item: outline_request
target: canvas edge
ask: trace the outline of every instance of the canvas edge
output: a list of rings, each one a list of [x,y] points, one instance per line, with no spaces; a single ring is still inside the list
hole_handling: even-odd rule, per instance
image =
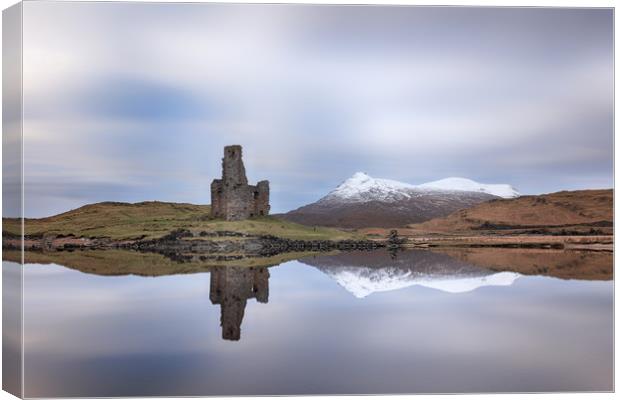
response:
[[[24,394],[23,373],[23,202],[23,90],[22,70],[23,48],[23,6],[21,2],[6,9],[2,12],[2,139],[2,211],[3,217],[19,218],[21,222],[22,263],[3,263],[2,277],[2,390],[21,398]]]

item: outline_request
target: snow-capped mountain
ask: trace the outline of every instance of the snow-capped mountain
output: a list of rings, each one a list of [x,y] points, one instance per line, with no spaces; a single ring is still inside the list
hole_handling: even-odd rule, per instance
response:
[[[314,257],[299,261],[315,267],[327,275],[346,290],[358,298],[362,298],[374,293],[396,290],[414,286],[420,286],[450,293],[460,293],[469,292],[485,286],[510,286],[519,278],[520,274],[512,272],[496,272],[465,263],[443,254],[417,250],[400,253],[396,259],[391,259],[387,252],[359,252],[343,253],[335,255]]]
[[[430,191],[449,192],[470,192],[483,193],[505,198],[511,198],[520,196],[518,191],[508,184],[486,184],[463,178],[453,177],[417,185],[386,179],[374,178],[362,172],[358,172],[342,183],[324,198],[329,199],[338,199],[350,201],[396,201],[413,197]]]
[[[326,196],[326,199],[339,199],[351,201],[369,201],[373,200],[394,201],[406,198],[410,198],[418,189],[416,186],[392,180],[384,179],[375,179],[362,172],[357,172],[351,177],[343,182]]]
[[[283,218],[302,224],[357,228],[364,227],[396,227],[426,221],[433,218],[445,216],[457,210],[470,207],[485,201],[502,197],[512,197],[520,195],[515,189],[505,184],[484,184],[463,178],[451,178],[419,185],[415,185],[387,179],[374,178],[362,172],[357,172],[317,202],[302,207],[283,215]]]

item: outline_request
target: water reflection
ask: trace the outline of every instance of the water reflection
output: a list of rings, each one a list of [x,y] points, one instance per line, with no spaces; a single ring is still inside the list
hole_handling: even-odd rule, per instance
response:
[[[317,269],[357,298],[364,298],[374,293],[392,291],[417,286],[433,289],[448,293],[464,293],[491,286],[504,287],[512,285],[523,275],[546,275],[565,279],[610,280],[613,275],[612,252],[599,252],[517,249],[475,248],[453,249],[427,250],[388,251],[355,251],[336,253],[294,253],[269,257],[224,257],[195,255],[173,258],[159,254],[128,251],[26,252],[26,263],[55,263],[90,274],[110,276],[125,275],[156,276],[210,272],[210,287],[209,298],[212,304],[220,306],[221,337],[226,340],[237,341],[241,339],[241,328],[248,300],[254,299],[259,303],[267,303],[269,298],[269,268],[297,257],[299,262]],[[4,259],[19,258],[19,252],[5,251]]]
[[[226,267],[216,267],[211,270],[210,281],[210,293],[209,297],[212,303],[221,306],[221,311],[220,324],[222,328],[222,339],[235,341],[240,339],[241,330],[241,326],[248,298],[249,299],[255,298],[259,303],[267,303],[269,295],[269,270],[265,267],[256,268],[252,267],[243,267],[230,266]]]
[[[451,293],[461,293],[471,291],[484,286],[510,286],[520,275],[515,272],[497,272],[462,261],[445,254],[422,250],[411,250],[397,253],[393,252],[377,251],[373,252],[357,251],[342,253],[334,255],[320,255],[301,259],[300,262],[314,267],[327,275],[356,297],[362,298],[376,292],[382,292],[401,289],[416,285],[435,289]]]
[[[301,252],[280,254],[267,257],[223,257],[192,254],[174,258],[159,254],[120,250],[101,250],[42,252],[24,252],[25,263],[48,264],[52,263],[92,274],[110,276],[126,275],[155,276],[208,272],[217,267],[270,267],[294,260],[316,267],[324,272],[346,269],[398,270],[405,274],[444,278],[481,277],[500,272],[513,272],[522,275],[533,275],[548,276],[563,279],[594,280],[613,280],[613,252],[602,251],[487,248],[441,248],[430,250],[411,250],[392,252],[383,250],[324,253]],[[18,251],[4,250],[2,260],[20,262],[22,256]],[[381,276],[374,279],[381,280]]]
[[[606,251],[551,250],[539,249],[525,249],[483,248],[449,248],[434,250],[458,260],[493,271],[513,271],[525,275],[531,275],[548,276],[563,279],[592,280],[613,280],[613,253]]]
[[[192,262],[177,262],[156,254],[100,251],[27,254],[24,272],[24,373],[27,397],[78,397],[413,393],[613,390],[613,290],[611,253],[491,249],[448,249],[440,251],[399,251],[394,259],[387,251],[312,255],[300,254],[264,258],[223,260],[192,258]],[[253,376],[253,380],[238,380],[237,376]]]

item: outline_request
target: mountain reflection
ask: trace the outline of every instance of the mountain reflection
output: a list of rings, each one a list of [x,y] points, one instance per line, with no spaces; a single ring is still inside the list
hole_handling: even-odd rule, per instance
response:
[[[613,276],[613,252],[558,250],[516,249],[492,248],[446,248],[429,250],[409,250],[396,252],[378,251],[369,252],[363,251],[345,252],[333,255],[319,255],[303,258],[298,261],[316,268],[327,275],[356,297],[362,298],[376,292],[384,292],[412,286],[421,286],[451,293],[461,293],[475,290],[484,286],[511,286],[521,275],[539,275],[567,279],[594,280],[610,280]]]
[[[242,267],[228,266],[226,267],[215,267],[211,270],[210,279],[210,299],[213,304],[221,306],[221,313],[220,322],[222,329],[222,338],[228,340],[240,340],[241,326],[247,301],[249,299],[255,298],[259,303],[267,303],[269,295],[269,272],[267,267]]]
[[[520,275],[514,272],[497,272],[461,261],[448,255],[424,250],[409,250],[411,251],[393,252],[382,251],[370,252],[357,251],[342,253],[335,255],[323,255],[301,259],[300,262],[313,266],[330,277],[345,289],[356,297],[362,298],[376,292],[383,292],[395,290],[417,285],[452,293],[459,293],[471,291],[483,286],[510,286]]]

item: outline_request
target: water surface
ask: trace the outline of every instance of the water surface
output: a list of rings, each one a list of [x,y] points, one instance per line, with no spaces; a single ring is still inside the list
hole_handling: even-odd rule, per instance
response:
[[[309,256],[272,266],[183,267],[188,273],[164,275],[152,259],[139,265],[120,265],[119,257],[95,259],[95,255],[62,255],[65,265],[32,263],[25,265],[25,396],[231,395],[565,391],[612,391],[613,334],[612,325],[613,285],[611,278],[611,254],[522,253],[506,254],[499,250],[487,253],[409,251],[396,254],[381,252]],[[144,256],[132,252],[127,258]],[[514,260],[511,268],[503,259]],[[587,279],[578,279],[580,270]]]

